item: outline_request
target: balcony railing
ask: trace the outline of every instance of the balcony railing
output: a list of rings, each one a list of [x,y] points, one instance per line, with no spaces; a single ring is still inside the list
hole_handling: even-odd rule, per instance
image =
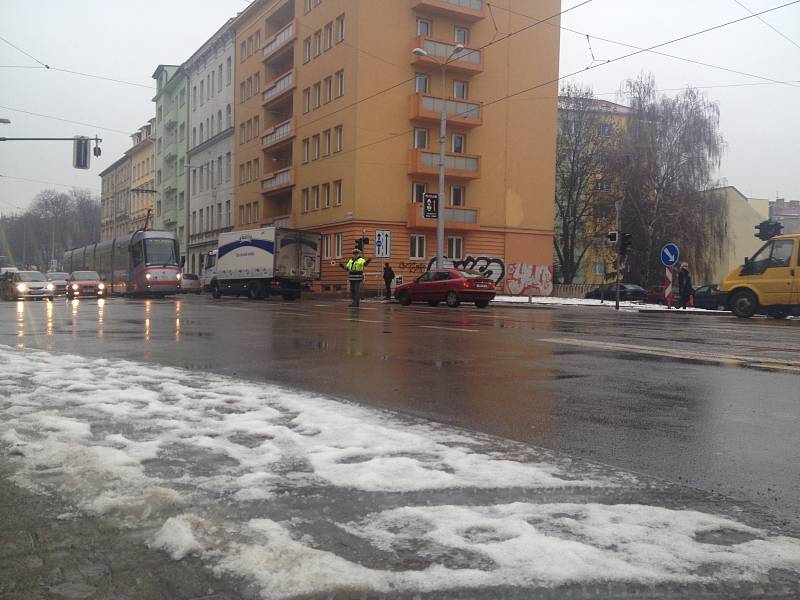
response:
[[[411,97],[411,118],[439,122],[443,105],[446,110],[448,125],[452,125],[464,127],[474,127],[482,124],[481,104],[461,100],[447,99],[420,93]]]
[[[263,93],[263,104],[266,104],[281,96],[295,87],[295,71],[292,69],[274,80],[268,83]]]
[[[477,229],[480,225],[479,208],[453,207],[444,207],[445,228],[453,230],[462,230]],[[412,203],[408,205],[408,211],[407,226],[410,228],[436,228],[437,219],[424,219],[423,203]]]
[[[264,134],[261,139],[262,150],[266,150],[280,143],[293,139],[295,136],[295,128],[294,119],[290,119],[275,126]]]
[[[294,173],[293,168],[290,167],[267,175],[262,179],[262,192],[268,193],[288,188],[294,186]]]
[[[262,51],[263,55],[263,60],[268,60],[276,54],[280,50],[289,45],[290,42],[296,39],[297,26],[296,21],[292,21],[280,31],[274,35],[270,41],[264,46]]]
[[[478,179],[481,175],[481,163],[480,156],[458,153],[446,153],[445,158],[445,176],[464,179]],[[421,175],[439,175],[439,152],[422,149],[411,149],[410,156],[409,173]]]
[[[452,55],[456,48],[456,44],[423,36],[417,36],[415,46],[423,49],[428,55],[413,55],[412,64],[430,68],[439,66]],[[448,70],[468,75],[473,75],[483,72],[483,55],[481,50],[465,47],[447,62]]]
[[[486,17],[486,6],[484,0],[412,0],[412,8],[419,10],[462,20],[471,21],[477,21]]]

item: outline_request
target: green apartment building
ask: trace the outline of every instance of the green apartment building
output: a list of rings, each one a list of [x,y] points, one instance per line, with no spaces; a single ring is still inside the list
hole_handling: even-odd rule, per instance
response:
[[[187,255],[188,239],[187,216],[187,186],[186,167],[188,142],[187,137],[188,104],[187,77],[182,67],[175,65],[159,65],[153,75],[157,83],[156,94],[153,100],[156,104],[155,139],[156,144],[155,157],[156,168],[155,183],[156,192],[154,225],[156,229],[175,231],[179,241],[181,257],[184,262]]]

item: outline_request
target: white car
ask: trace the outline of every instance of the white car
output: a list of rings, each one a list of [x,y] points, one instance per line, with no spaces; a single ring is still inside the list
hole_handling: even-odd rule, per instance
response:
[[[202,284],[199,278],[196,274],[187,273],[183,273],[181,279],[180,287],[182,293],[193,293],[200,294],[202,291]]]
[[[0,283],[0,296],[6,300],[45,299],[52,301],[54,297],[55,287],[52,283],[48,282],[43,274],[37,271],[19,271],[17,272],[7,272]]]

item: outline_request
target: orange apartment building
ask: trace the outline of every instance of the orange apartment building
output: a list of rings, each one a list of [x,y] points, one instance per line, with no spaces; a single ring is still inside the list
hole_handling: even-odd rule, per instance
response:
[[[388,261],[404,280],[425,270],[436,252],[436,220],[423,218],[421,201],[424,191],[438,192],[439,113],[443,101],[447,107],[445,247],[447,258],[480,268],[490,268],[509,290],[523,294],[530,284],[535,293],[547,293],[552,277],[553,202],[557,111],[557,82],[558,73],[559,27],[531,24],[559,13],[561,0],[494,0],[491,19],[485,0],[257,0],[236,18],[236,228],[244,229],[271,224],[319,230],[323,235],[322,291],[336,291],[345,288],[345,273],[335,265],[350,254],[357,238],[367,236],[366,256],[375,257],[368,269],[367,289],[380,288],[382,263]],[[448,62],[446,83],[442,83],[440,62],[451,54],[458,42],[466,48]],[[426,50],[427,57],[411,53],[416,47]]]

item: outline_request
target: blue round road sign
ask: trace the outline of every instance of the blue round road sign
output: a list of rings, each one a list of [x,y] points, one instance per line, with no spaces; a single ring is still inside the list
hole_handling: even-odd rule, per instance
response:
[[[679,259],[680,255],[678,246],[674,243],[668,243],[662,248],[661,253],[661,260],[663,265],[667,267],[671,267],[675,265]]]

